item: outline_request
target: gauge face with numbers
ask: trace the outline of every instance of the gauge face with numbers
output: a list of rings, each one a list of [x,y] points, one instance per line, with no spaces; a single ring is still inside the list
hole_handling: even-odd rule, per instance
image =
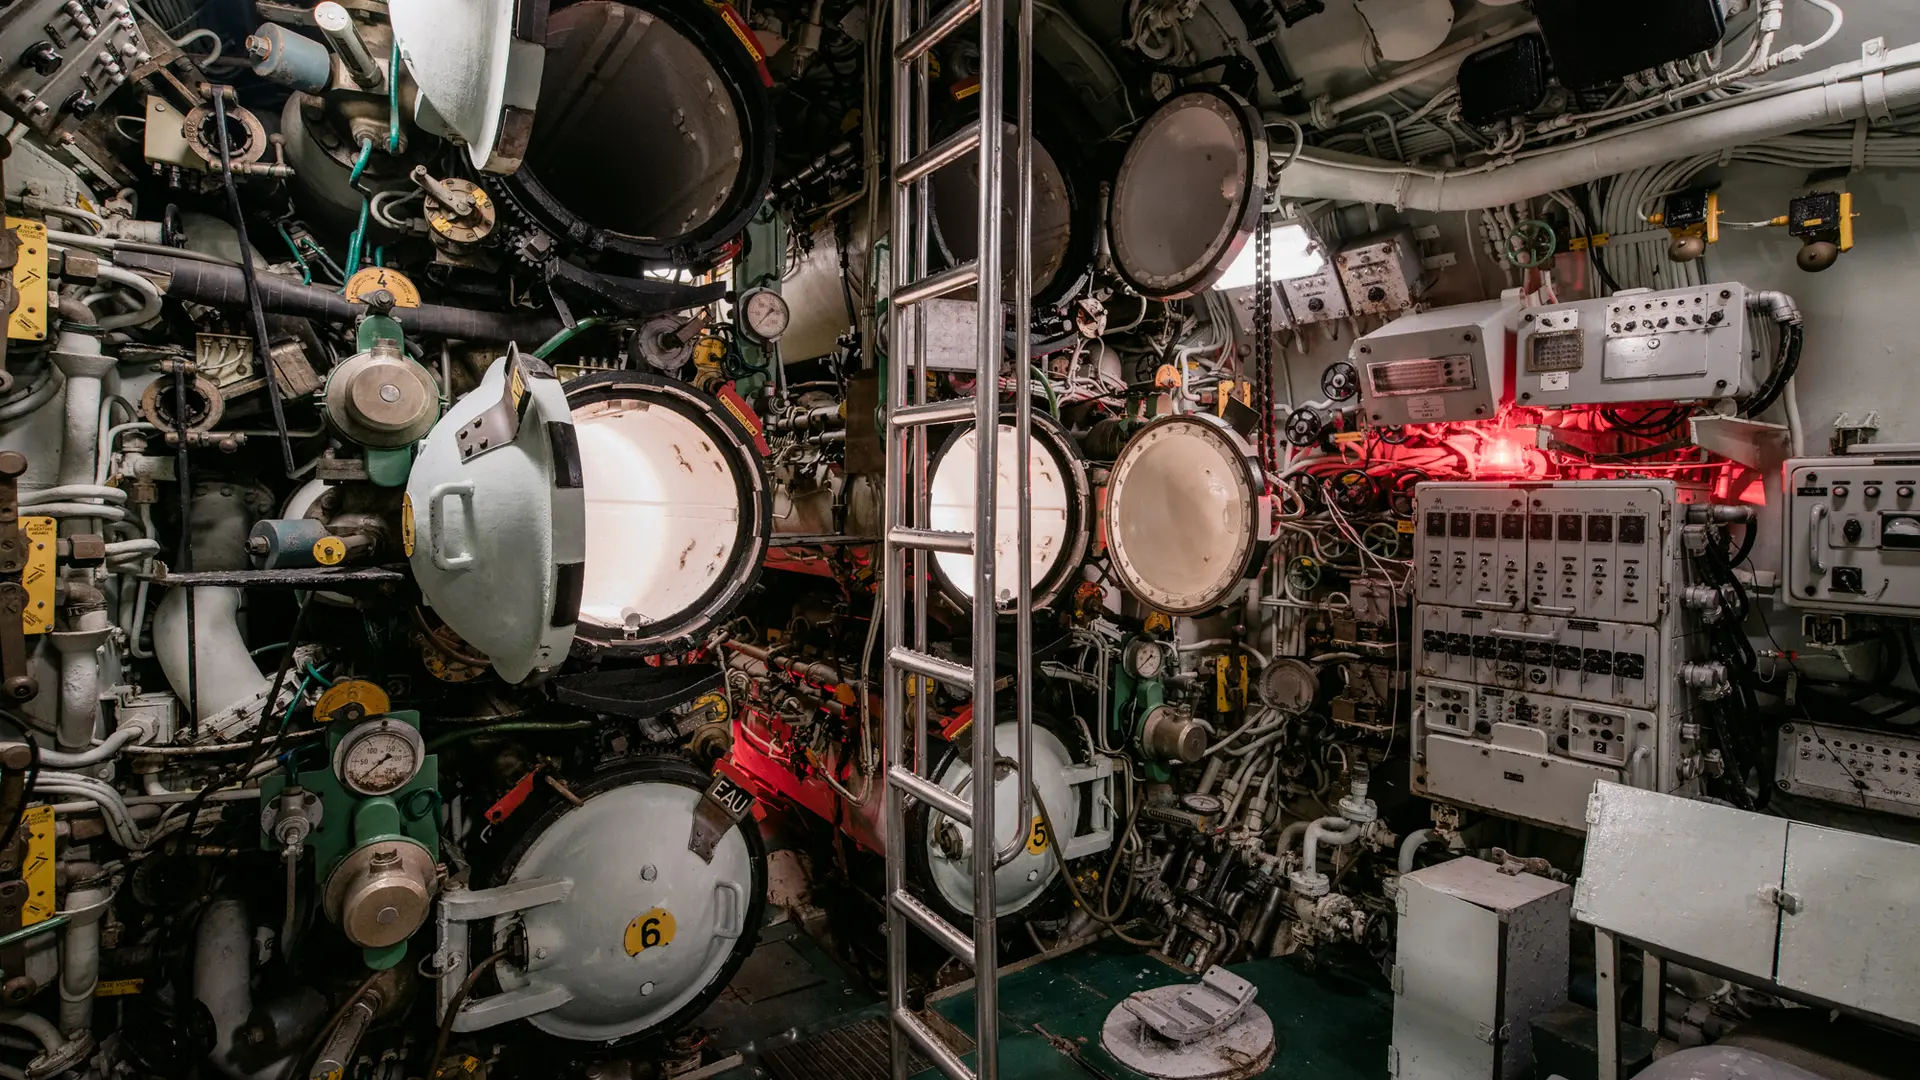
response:
[[[748,290],[739,297],[739,316],[740,328],[751,337],[762,342],[775,342],[787,331],[791,316],[789,305],[779,293],[765,287]]]
[[[336,748],[333,761],[335,774],[347,788],[362,795],[373,796],[390,794],[402,788],[419,773],[426,756],[424,743],[418,731],[406,723],[391,719],[378,719],[358,726],[344,736]]]

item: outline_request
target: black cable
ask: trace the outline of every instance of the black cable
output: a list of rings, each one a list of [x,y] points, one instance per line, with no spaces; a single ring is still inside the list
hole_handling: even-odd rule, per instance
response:
[[[1773,404],[1784,391],[1787,383],[1795,374],[1802,352],[1804,333],[1801,323],[1782,323],[1781,341],[1778,359],[1762,386],[1748,401],[1742,411],[1743,416],[1758,416]]]
[[[30,760],[19,803],[8,823],[4,835],[0,835],[0,850],[10,848],[22,825],[33,786],[37,780],[41,765],[40,749],[30,730],[23,720],[9,711],[0,710],[0,718],[15,727],[29,750]]]
[[[1600,245],[1598,234],[1590,229],[1586,248],[1590,262],[1605,285],[1609,293],[1619,292],[1621,288],[1618,282],[1612,277],[1601,256],[1599,249]],[[1585,206],[1589,221],[1596,229],[1600,220],[1591,185],[1582,188],[1582,202]]]
[[[281,446],[286,474],[291,479],[296,468],[267,327],[242,208],[231,169],[229,134],[227,128],[225,98],[228,88],[211,86],[220,154],[221,175],[239,246],[241,267],[251,314],[251,324],[257,356],[267,376],[265,382],[276,432]],[[185,413],[178,418],[184,439]]]

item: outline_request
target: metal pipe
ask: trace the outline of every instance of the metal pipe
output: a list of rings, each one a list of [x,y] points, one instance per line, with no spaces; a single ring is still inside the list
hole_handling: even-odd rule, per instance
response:
[[[319,1078],[343,1076],[357,1054],[359,1046],[378,1012],[381,1000],[369,991],[361,995],[352,1003],[331,1034],[308,1073],[308,1077]]]
[[[907,388],[914,370],[913,309],[890,305],[890,337],[894,346],[887,357],[887,423],[884,471],[884,521],[904,521],[905,444],[893,417],[910,402]],[[883,750],[886,770],[903,769],[918,773],[920,769],[904,760],[906,741],[903,674],[883,660]],[[883,543],[882,585],[887,657],[906,647],[908,639],[900,618],[905,610],[906,550]],[[894,783],[883,784],[883,807],[886,891],[889,897],[905,889],[906,838],[904,834],[904,795]],[[888,1009],[891,1016],[911,1015],[906,998],[909,976],[905,941],[910,927],[904,914],[890,903],[886,905]],[[889,143],[896,168],[912,154],[912,124],[907,103],[913,88],[915,64],[892,63],[892,126]],[[890,185],[890,246],[892,282],[905,282],[911,273],[909,219],[912,190]],[[907,1080],[914,1046],[897,1018],[890,1031],[890,1073],[893,1080]],[[915,0],[894,0],[892,7],[893,40],[896,51],[908,40]]]
[[[1317,869],[1318,848],[1323,842],[1331,846],[1346,846],[1359,838],[1361,830],[1359,825],[1340,817],[1326,817],[1315,820],[1306,828],[1303,848],[1301,869],[1311,873]]]
[[[92,1030],[93,998],[98,981],[101,939],[100,920],[113,895],[110,889],[91,887],[71,889],[66,897],[69,919],[60,948],[59,1018],[61,1030],[78,1035]]]
[[[1808,129],[1850,122],[1869,115],[1869,107],[1897,112],[1920,101],[1920,43],[1889,51],[1870,70],[1862,61],[1843,64],[1793,80],[1772,83],[1678,113],[1596,133],[1572,145],[1511,155],[1466,168],[1432,169],[1322,151],[1301,153],[1279,176],[1277,195],[1286,199],[1330,199],[1436,212],[1464,211],[1519,202],[1604,177],[1665,162],[1681,154],[1712,154]],[[1870,104],[1865,82],[1870,75],[1876,84]]]
[[[393,316],[408,330],[423,335],[447,337],[476,342],[543,342],[562,329],[558,318],[514,315],[424,303],[421,307],[396,309]],[[120,266],[167,275],[164,295],[214,306],[239,306],[248,303],[244,274],[240,267],[197,261],[187,258],[132,252],[121,249],[114,257]],[[352,303],[330,289],[304,285],[272,273],[257,274],[261,303],[266,313],[309,317],[348,326],[367,313],[366,305]]]
[[[349,74],[359,86],[365,89],[375,89],[384,86],[385,79],[380,68],[368,49],[350,15],[342,5],[332,0],[325,0],[314,7],[312,12],[315,23],[344,64]]]
[[[974,846],[972,856],[977,1075],[980,1080],[999,1080],[998,1025],[996,854],[998,831],[995,776],[999,753],[997,745],[995,656],[997,636],[996,568],[999,404],[997,391],[1004,340],[1002,250],[1004,105],[1005,21],[999,5],[984,8],[980,23],[980,184],[977,225],[978,279],[977,285],[975,427],[978,437],[972,638],[974,733],[972,744]],[[1025,833],[1025,820],[1013,824]]]
[[[1332,126],[1341,115],[1412,85],[1456,71],[1468,53],[1539,31],[1539,24],[1535,19],[1504,30],[1489,30],[1457,41],[1421,59],[1418,64],[1401,70],[1383,81],[1350,95],[1334,100],[1322,99],[1314,103],[1311,113],[1291,117],[1300,124],[1322,127]]]

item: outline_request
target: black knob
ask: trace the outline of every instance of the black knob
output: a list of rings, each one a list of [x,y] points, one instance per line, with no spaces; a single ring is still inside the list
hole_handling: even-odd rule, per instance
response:
[[[77,90],[70,94],[64,103],[65,110],[78,119],[85,119],[97,110],[97,102],[81,90]]]
[[[377,289],[367,294],[366,300],[370,310],[376,315],[385,316],[389,315],[396,304],[396,299],[392,293],[385,289]]]
[[[1386,300],[1386,292],[1384,288],[1376,285],[1370,288],[1367,293],[1368,301],[1376,303]]]
[[[1856,518],[1849,518],[1843,526],[1843,536],[1848,543],[1852,544],[1860,541],[1863,531],[1860,521]]]
[[[29,47],[22,56],[20,60],[21,65],[32,69],[42,76],[52,75],[60,68],[65,58],[60,54],[52,41],[42,40]]]
[[[1307,305],[1310,311],[1317,312],[1324,310],[1325,304],[1324,300],[1316,297],[1309,300]]]

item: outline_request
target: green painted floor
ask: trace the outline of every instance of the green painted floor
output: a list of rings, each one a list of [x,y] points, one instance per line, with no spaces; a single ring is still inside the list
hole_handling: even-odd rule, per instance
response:
[[[1138,1075],[1117,1064],[1099,1046],[1099,1031],[1108,1013],[1133,991],[1167,983],[1196,981],[1163,961],[1110,941],[1034,960],[1002,973],[1000,981],[1001,1075],[1009,1080],[1131,1080]],[[768,927],[754,957],[698,1023],[713,1034],[709,1060],[740,1052],[742,1064],[717,1075],[716,1080],[765,1080],[762,1055],[780,1046],[885,1013],[884,1004],[849,978],[831,957],[792,925]],[[1391,1025],[1391,997],[1382,991],[1330,972],[1310,972],[1291,959],[1253,961],[1231,968],[1259,988],[1258,1002],[1274,1020],[1278,1043],[1274,1064],[1260,1076],[1293,1080],[1384,1080]],[[929,1005],[971,1037],[974,1030],[972,992],[965,984],[934,996]],[[1079,1050],[1079,1062],[1064,1051],[1068,1042]],[[930,1069],[920,1077],[933,1080],[940,1074]]]
[[[1120,1080],[1137,1075],[1114,1061],[1101,1047],[1099,1033],[1107,1015],[1130,993],[1159,985],[1196,980],[1154,957],[1108,940],[1001,975],[1001,1073],[1010,1080],[1083,1080],[1102,1076]],[[1253,961],[1230,968],[1259,988],[1256,1003],[1265,1008],[1274,1022],[1278,1042],[1274,1062],[1261,1077],[1323,1080],[1378,1080],[1385,1077],[1391,1025],[1391,998],[1386,993],[1328,975],[1311,974],[1289,959]],[[974,1031],[972,992],[963,989],[933,1003],[939,1013],[971,1036]],[[1079,1063],[1056,1046],[1066,1039],[1079,1048]]]

